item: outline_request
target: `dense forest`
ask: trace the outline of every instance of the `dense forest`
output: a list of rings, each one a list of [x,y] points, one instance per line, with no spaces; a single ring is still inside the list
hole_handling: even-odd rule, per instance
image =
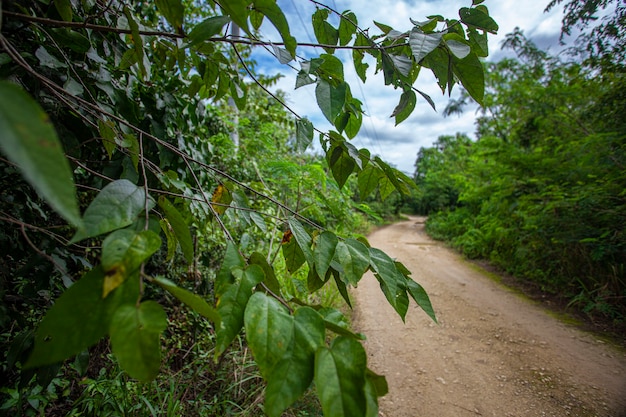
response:
[[[341,12],[315,1],[310,22],[317,44],[299,43],[291,34],[288,18],[275,0],[200,1],[190,0],[17,0],[0,2],[0,161],[2,192],[0,199],[0,315],[2,359],[2,413],[17,415],[171,415],[279,415],[378,416],[378,398],[387,392],[386,378],[369,370],[361,336],[349,328],[350,289],[370,270],[392,308],[404,319],[411,301],[436,320],[428,295],[403,264],[370,245],[364,235],[370,222],[398,212],[404,196],[417,187],[411,178],[350,141],[358,134],[365,113],[344,75],[344,64],[353,66],[362,83],[377,72],[400,102],[388,111],[399,124],[413,112],[417,100],[433,101],[414,85],[422,69],[434,72],[440,90],[449,92],[459,83],[478,103],[484,99],[484,72],[480,59],[487,56],[487,36],[499,29],[482,0],[468,1],[455,17],[432,16],[397,30],[383,23],[363,29],[352,11]],[[251,49],[265,50],[288,71],[297,72],[296,88],[311,89],[322,114],[333,127],[325,133],[288,107],[285,94],[272,90],[280,75],[257,75]],[[262,33],[269,25],[277,36],[271,40]],[[319,141],[318,152],[310,152],[314,138]],[[338,59],[338,51],[347,52],[348,61]]]
[[[476,125],[477,140],[473,141],[463,134],[440,137],[433,147],[420,149],[416,162],[415,180],[420,190],[411,202],[416,211],[430,215],[426,228],[432,236],[449,242],[470,258],[484,259],[546,292],[558,295],[574,311],[582,311],[592,318],[623,326],[626,315],[626,103],[624,3],[618,2],[615,13],[597,21],[590,2],[571,2],[564,23],[564,34],[581,27],[585,29],[575,44],[556,55],[540,50],[518,30],[507,36],[502,48],[514,52],[515,57],[486,64],[486,94]],[[462,111],[471,100],[466,94],[448,104],[446,112],[451,115]]]

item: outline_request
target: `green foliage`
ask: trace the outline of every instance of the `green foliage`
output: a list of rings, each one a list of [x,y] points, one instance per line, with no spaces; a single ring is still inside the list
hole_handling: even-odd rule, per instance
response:
[[[483,114],[477,121],[480,138],[474,143],[463,137],[440,137],[434,148],[420,150],[416,164],[416,180],[419,190],[413,204],[418,211],[431,214],[426,229],[435,237],[449,241],[469,257],[488,259],[509,272],[534,283],[543,290],[560,294],[573,305],[593,316],[597,315],[620,322],[624,319],[623,299],[626,294],[626,284],[623,273],[626,262],[623,226],[626,218],[624,162],[626,129],[614,112],[625,108],[623,72],[598,74],[575,62],[563,62],[538,49],[518,31],[507,36],[506,46],[513,48],[519,56],[518,60],[508,59],[488,66],[487,94]],[[458,101],[449,105],[448,112],[457,111]]]
[[[353,212],[352,191],[358,190],[361,200],[379,197],[397,205],[415,187],[409,177],[351,143],[362,125],[363,109],[344,77],[344,63],[333,54],[340,47],[354,47],[353,62],[361,80],[367,80],[366,53],[383,73],[385,84],[403,92],[393,115],[397,124],[408,118],[416,106],[417,92],[432,105],[432,99],[413,87],[423,65],[433,71],[443,92],[459,80],[476,100],[482,100],[482,36],[497,29],[484,6],[473,5],[462,12],[465,20],[433,18],[402,33],[380,23],[381,35],[359,28],[356,14],[320,7],[311,18],[315,35],[326,53],[299,60],[298,88],[314,88],[320,111],[336,129],[320,135],[323,156],[304,153],[314,139],[315,126],[286,107],[284,93],[267,90],[279,77],[256,76],[250,54],[252,46],[271,46],[282,64],[295,60],[303,48],[291,34],[287,18],[275,0],[211,2],[204,4],[182,0],[86,2],[36,0],[1,3],[3,17],[0,44],[0,146],[7,159],[0,162],[2,189],[0,243],[4,252],[0,290],[9,303],[0,307],[10,377],[4,409],[33,412],[22,400],[42,414],[55,394],[42,394],[42,387],[59,387],[76,414],[132,414],[144,403],[153,414],[184,415],[232,415],[237,409],[235,400],[218,405],[181,393],[174,382],[151,395],[145,388],[164,371],[175,381],[178,374],[166,368],[186,346],[181,336],[168,340],[178,328],[189,331],[191,341],[201,334],[185,326],[190,316],[203,333],[204,348],[192,343],[195,364],[211,383],[217,372],[204,372],[208,366],[219,367],[236,341],[251,349],[266,387],[264,413],[279,416],[315,387],[325,415],[377,415],[377,398],[387,393],[385,379],[368,370],[364,351],[343,313],[318,301],[341,297],[350,306],[349,287],[356,286],[366,271],[373,271],[393,307],[404,319],[411,296],[434,320],[430,299],[404,266],[355,236],[363,227],[363,217]],[[259,29],[266,18],[282,38],[284,49],[265,41]],[[64,378],[85,377],[84,390],[77,394],[64,380],[51,384],[59,371]],[[259,396],[264,386],[256,373],[240,387]],[[223,37],[232,23],[238,25],[245,35],[237,39]],[[107,363],[108,355],[131,377],[146,384],[138,385]],[[193,383],[203,380],[178,362]],[[176,314],[176,303],[182,302],[190,315]],[[361,212],[376,213],[362,200]],[[237,106],[238,118],[233,118],[229,100]],[[442,74],[442,67],[451,68],[455,77]],[[241,140],[235,144],[227,134],[236,133]],[[219,389],[210,388],[204,394],[214,397]]]

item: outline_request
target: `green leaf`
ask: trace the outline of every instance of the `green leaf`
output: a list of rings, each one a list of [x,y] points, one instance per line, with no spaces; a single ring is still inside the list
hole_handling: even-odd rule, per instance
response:
[[[339,272],[333,269],[334,270],[329,270],[332,274],[337,288],[340,294],[348,306],[351,308],[353,307],[349,296],[347,287],[346,283],[342,280],[340,275]]]
[[[98,119],[98,126],[100,135],[103,141],[103,145],[110,159],[111,159],[114,152],[116,148],[116,141],[117,135],[115,131],[115,126],[113,122]]]
[[[181,0],[155,0],[155,4],[160,12],[178,33],[182,33],[182,29],[184,17],[185,10]]]
[[[296,119],[296,151],[304,152],[308,146],[312,143],[314,136],[314,128],[312,123],[308,119],[304,118]]]
[[[407,118],[413,111],[415,107],[416,103],[416,96],[414,90],[408,90],[402,93],[399,104],[397,105],[392,114],[391,117],[395,117],[395,124],[396,126]]]
[[[253,6],[255,10],[262,13],[270,20],[281,36],[288,52],[292,59],[296,56],[296,47],[297,45],[296,40],[290,33],[288,22],[282,10],[278,5],[275,0],[253,0]]]
[[[306,258],[302,250],[299,245],[296,241],[291,230],[287,230],[284,235],[281,244],[283,256],[284,257],[287,270],[292,274],[298,270],[302,266],[306,260]]]
[[[102,266],[105,272],[105,278],[103,288],[103,298],[120,285],[130,276],[134,274],[139,268],[141,264],[147,260],[150,256],[160,248],[161,244],[161,240],[157,234],[149,230],[143,230],[139,232],[131,229],[123,229],[115,231],[105,238],[102,244]]]
[[[362,243],[354,239],[347,239],[343,242],[338,242],[336,249],[336,259],[342,267],[346,279],[351,285],[356,286],[370,265],[370,256],[369,249]]]
[[[277,363],[268,379],[267,387],[265,391],[265,411],[269,417],[277,417],[306,391],[310,386],[314,376],[314,360],[316,350],[325,343],[325,330],[324,323],[320,315],[314,310],[307,307],[297,309],[293,317],[293,335],[289,347],[282,356],[281,360]]]
[[[154,301],[146,301],[138,305],[128,305],[120,307],[112,318],[110,334],[112,350],[119,362],[121,367],[132,377],[143,382],[149,382],[157,376],[161,364],[160,333],[167,328],[167,317],[162,307]]]
[[[265,278],[263,282],[270,291],[277,295],[281,294],[280,285],[277,279],[274,270],[263,255],[258,252],[254,252],[249,259],[249,263],[260,266],[265,274]]]
[[[294,60],[294,57],[290,52],[283,48],[281,48],[275,45],[272,45],[273,51],[275,56],[281,64],[286,64]]]
[[[323,45],[327,45],[336,46],[339,39],[339,31],[326,21],[329,15],[329,10],[320,7],[312,16],[312,22],[315,36],[319,43]],[[324,49],[329,53],[332,54],[335,50],[329,47]]]
[[[315,247],[313,253],[315,268],[321,279],[325,277],[332,260],[335,254],[335,249],[339,241],[335,234],[324,230],[315,240]]]
[[[460,20],[464,23],[468,25],[476,28],[481,29],[493,34],[497,34],[499,27],[498,25],[490,16],[479,9],[475,8],[471,8],[463,7],[459,11]]]
[[[378,398],[387,394],[388,390],[388,386],[385,377],[374,373],[370,369],[366,369],[366,380],[365,391],[367,406],[367,412],[366,417],[379,417],[378,404]]]
[[[415,27],[411,31],[409,37],[409,44],[413,55],[417,63],[418,63],[431,52],[437,48],[441,42],[442,37],[442,33],[431,33],[429,34],[423,33],[419,28]]]
[[[454,73],[458,78],[467,91],[474,100],[481,105],[483,104],[485,80],[484,79],[484,71],[483,66],[478,57],[475,53],[470,53],[467,57],[462,60],[452,56],[452,66]]]
[[[105,275],[102,267],[97,267],[87,273],[62,294],[48,311],[38,327],[35,339],[35,347],[25,366],[29,368],[51,364],[62,361],[81,352],[98,341],[108,333],[112,317],[117,308],[124,305],[135,305],[139,296],[139,280],[138,273],[129,279],[106,298],[102,299],[102,291]]]
[[[233,22],[235,23],[247,33],[249,33],[248,21],[249,9],[248,7],[251,1],[247,0],[229,0],[227,1],[222,1],[218,3],[227,15],[229,15]]]
[[[353,36],[357,31],[358,21],[356,16],[353,12],[349,11],[344,11],[341,16],[338,31],[339,44],[343,46],[348,44]]]
[[[163,277],[158,276],[153,279],[157,284],[170,293],[194,311],[216,324],[220,322],[220,318],[219,313],[206,302],[202,297],[187,290],[179,287],[173,282]]]
[[[449,80],[448,78],[450,73],[450,56],[444,49],[440,48],[435,50],[425,57],[423,63],[424,66],[431,69],[437,80],[438,84],[444,93]]]
[[[465,58],[471,51],[471,48],[467,41],[461,36],[455,33],[451,33],[444,36],[444,42],[448,48],[456,58],[461,59]]]
[[[128,7],[124,7],[124,13],[127,19],[128,23],[131,33],[133,48],[135,52],[137,59],[137,64],[141,75],[145,78],[147,78],[147,73],[146,68],[144,64],[144,56],[143,41],[141,36],[139,33],[139,26],[133,15]]]
[[[78,230],[70,242],[74,243],[89,237],[93,237],[121,228],[125,227],[133,223],[141,212],[146,208],[149,210],[154,206],[154,201],[151,197],[146,195],[145,191],[142,187],[138,187],[127,180],[117,180],[104,187],[98,194],[86,210],[83,216],[83,221],[84,227]]]
[[[65,157],[61,143],[47,115],[33,99],[17,85],[4,81],[0,81],[0,147],[6,156],[17,165],[24,177],[47,203],[68,222],[74,226],[79,227],[83,224],[79,212],[75,187],[69,163]]]
[[[320,65],[315,69],[315,73],[316,73],[321,77],[327,80],[331,79],[337,82],[344,82],[344,69],[343,64],[340,59],[332,55],[326,54],[321,54],[319,59]]]
[[[57,11],[61,17],[64,21],[71,22],[73,18],[73,13],[70,0],[55,0],[54,5]]]
[[[358,175],[358,184],[360,199],[364,200],[375,190],[384,174],[380,169],[369,163]]]
[[[295,89],[297,89],[304,86],[315,83],[315,80],[306,72],[302,70],[300,70],[297,75]]]
[[[228,241],[222,265],[217,275],[215,283],[215,296],[219,299],[234,281],[233,270],[237,268],[244,268],[245,262],[234,243]]]
[[[190,46],[195,46],[202,43],[221,32],[224,26],[232,20],[227,16],[215,16],[207,19],[196,25],[188,35],[189,42]]]
[[[289,217],[288,222],[291,231],[306,260],[310,266],[314,264],[313,256],[311,250],[311,237],[299,221],[294,217]]]
[[[353,339],[340,336],[333,340],[330,348],[322,347],[316,352],[315,363],[315,374],[314,379],[325,417],[345,417],[364,416],[366,412],[366,404],[364,391],[365,385],[366,355],[365,350],[359,342]]]
[[[324,80],[319,79],[316,88],[316,98],[318,105],[322,112],[329,122],[333,123],[337,116],[343,108],[346,99],[347,85],[344,81],[335,86],[331,86],[331,84]]]
[[[363,62],[363,59],[365,55],[361,50],[355,49],[352,51],[355,70],[360,79],[365,83],[366,81],[366,72],[369,65]],[[368,46],[369,43],[366,37],[362,34],[358,32],[356,39],[354,43],[355,46]]]
[[[228,287],[221,297],[218,299],[217,308],[221,319],[216,330],[217,332],[215,354],[216,359],[221,355],[235,338],[244,324],[244,313],[246,306],[255,286],[264,280],[264,274],[262,268],[257,265],[250,265],[245,270],[237,269],[232,272],[237,275],[238,281]]]
[[[286,308],[275,299],[260,292],[257,292],[251,296],[245,311],[244,321],[247,340],[252,351],[257,365],[262,376],[267,380],[276,366],[292,343],[293,333],[293,319]]]
[[[48,31],[60,45],[80,54],[86,54],[92,46],[88,38],[75,30],[72,30],[68,28],[53,28]]]
[[[394,262],[389,256],[379,249],[375,248],[369,248],[370,256],[370,265],[379,281],[384,294],[391,305],[401,317],[403,321],[408,307],[408,299],[406,295],[405,284],[406,279],[403,275],[399,273]]]
[[[355,333],[350,330],[350,322],[343,313],[335,309],[326,307],[318,310],[318,312],[323,318],[325,327],[337,334],[359,340],[364,340],[366,339],[364,335]]]
[[[473,28],[468,29],[469,39],[472,50],[474,52],[480,57],[487,57],[489,52],[488,45],[487,32],[479,32]]]
[[[343,146],[336,146],[330,151],[329,163],[332,173],[340,188],[343,186],[356,167],[356,163],[354,159]]]
[[[422,310],[437,323],[436,316],[428,295],[421,285],[411,279],[407,277],[407,285],[408,291],[411,296]]]
[[[179,243],[185,259],[190,265],[193,261],[194,253],[193,242],[189,228],[180,212],[163,196],[160,196],[158,202],[159,206],[162,210],[170,224]]]

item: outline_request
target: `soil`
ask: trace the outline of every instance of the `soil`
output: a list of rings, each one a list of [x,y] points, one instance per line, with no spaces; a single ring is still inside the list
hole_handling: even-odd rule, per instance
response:
[[[372,246],[380,248],[406,265],[415,280],[427,290],[437,315],[438,325],[413,303],[404,323],[385,299],[374,276],[368,273],[354,293],[355,301],[354,327],[368,337],[364,345],[368,355],[368,366],[374,371],[387,377],[390,393],[380,399],[380,417],[541,416],[601,416],[626,417],[626,350],[562,321],[547,312],[541,305],[498,283],[488,273],[427,236],[424,230],[424,218],[413,218],[378,230],[368,238]]]

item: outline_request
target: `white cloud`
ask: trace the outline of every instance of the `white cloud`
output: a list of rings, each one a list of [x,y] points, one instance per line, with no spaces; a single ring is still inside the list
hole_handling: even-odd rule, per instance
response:
[[[453,135],[460,132],[473,136],[475,113],[470,109],[460,117],[455,116],[444,118],[442,112],[449,99],[447,95],[443,95],[430,71],[424,70],[420,75],[415,87],[430,95],[437,105],[437,113],[420,97],[414,112],[406,121],[394,127],[394,120],[389,117],[400,97],[400,92],[384,85],[381,74],[374,76],[372,64],[368,72],[368,82],[362,85],[356,75],[348,52],[337,52],[345,64],[345,77],[352,87],[352,94],[364,103],[368,116],[364,117],[362,129],[354,142],[357,147],[366,147],[403,171],[413,173],[416,155],[420,147],[429,146],[441,135]],[[505,55],[500,49],[500,45],[506,34],[520,27],[528,37],[536,39],[539,46],[557,48],[562,12],[558,7],[547,14],[543,11],[549,0],[524,2],[517,0],[487,0],[484,4],[489,8],[491,16],[498,22],[500,29],[497,36],[490,36],[490,59],[499,59]],[[380,33],[373,23],[374,19],[401,31],[408,31],[413,26],[408,19],[424,20],[427,15],[438,14],[448,18],[458,17],[458,8],[470,6],[471,1],[415,0],[372,1],[354,0],[326,0],[325,3],[339,11],[351,10],[358,16],[360,28],[371,28],[371,33]],[[299,115],[308,117],[321,131],[332,128],[316,105],[314,85],[306,86],[294,91],[296,72],[272,59],[263,58],[257,69],[260,73],[282,73],[286,76],[281,79],[276,88],[287,92],[289,106]],[[292,34],[301,42],[310,42],[314,32],[310,25],[311,14],[315,9],[313,3],[300,0],[278,0],[290,23]],[[266,25],[262,29],[266,38],[277,42],[280,38],[274,29]],[[298,48],[299,55],[306,55],[305,48]]]

